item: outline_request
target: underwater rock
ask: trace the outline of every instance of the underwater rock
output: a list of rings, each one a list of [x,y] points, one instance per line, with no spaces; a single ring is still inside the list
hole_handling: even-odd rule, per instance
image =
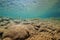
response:
[[[9,23],[11,22],[8,21],[4,21],[0,23],[0,26],[4,26],[8,24]]]
[[[10,19],[8,18],[0,18],[0,26],[4,26],[8,24],[9,22],[10,24]]]
[[[39,32],[50,32],[52,31],[46,28],[41,28],[40,27]]]
[[[39,25],[34,25],[35,27],[34,26],[35,30],[39,30],[41,26]]]
[[[1,28],[0,29],[0,40],[2,40],[3,34],[3,32],[6,30]]]
[[[16,29],[17,28],[25,30],[29,32],[29,34],[31,34],[35,32],[34,26],[30,25],[32,24],[27,25],[23,24],[16,24],[18,25],[13,25],[7,28],[10,29],[14,29],[15,28]]]
[[[13,40],[11,38],[7,37],[7,38],[2,39],[4,40]]]
[[[37,19],[31,20],[17,20],[13,19],[13,20],[9,18],[7,18],[3,17],[5,18],[0,18],[0,40],[60,40],[60,22],[59,21],[55,21],[53,20],[54,21],[50,20],[45,20],[45,21]],[[59,22],[59,23],[58,24],[58,22]]]
[[[0,23],[2,20],[2,18],[0,18]]]
[[[54,38],[57,40],[60,40],[60,33],[56,34],[55,32]]]
[[[60,33],[60,27],[59,27],[57,28],[56,29],[56,33]]]
[[[14,23],[19,24],[22,22],[19,20],[14,20]]]
[[[0,32],[0,38],[2,38],[3,32]]]
[[[3,38],[9,37],[13,39],[18,39],[16,38],[23,39],[28,38],[30,36],[28,31],[22,26],[20,25],[21,26],[15,25],[14,26],[7,28],[9,29],[5,31],[3,35]]]
[[[32,24],[34,23],[28,22],[22,22],[22,24],[27,25]]]
[[[46,32],[40,32],[42,33],[38,33],[38,35],[34,35],[31,37],[26,40],[53,40],[50,38],[54,38],[53,37],[50,33]]]
[[[16,23],[14,23],[12,18],[0,17],[0,28],[5,28],[9,27],[14,24]]]

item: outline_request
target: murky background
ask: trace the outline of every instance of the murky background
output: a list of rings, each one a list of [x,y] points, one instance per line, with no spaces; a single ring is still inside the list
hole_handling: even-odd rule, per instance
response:
[[[55,18],[60,17],[60,0],[0,0],[0,16],[6,17],[17,18],[24,18],[22,19],[29,18],[44,18],[57,17]]]

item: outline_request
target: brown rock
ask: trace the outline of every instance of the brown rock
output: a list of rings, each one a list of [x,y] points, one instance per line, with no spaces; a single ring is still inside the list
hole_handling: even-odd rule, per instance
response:
[[[4,40],[13,40],[11,38],[7,37],[7,38],[2,39]]]
[[[17,38],[21,39],[24,39],[29,37],[30,36],[28,31],[26,29],[26,25],[25,27],[21,25],[15,25],[10,27],[4,32],[3,37],[4,38],[9,37],[13,39],[19,39]]]
[[[54,38],[53,37],[50,33],[46,32],[42,32],[37,35],[34,35],[31,37],[26,40],[53,40],[50,38]]]

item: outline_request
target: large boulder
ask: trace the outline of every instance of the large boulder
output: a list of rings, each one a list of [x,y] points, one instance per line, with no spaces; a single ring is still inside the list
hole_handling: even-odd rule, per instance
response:
[[[33,33],[32,29],[33,31],[33,26],[31,25],[25,25],[19,24],[21,25],[14,25],[10,27],[8,27],[8,29],[4,32],[3,37],[4,38],[9,37],[13,39],[25,39],[29,37],[31,33]]]

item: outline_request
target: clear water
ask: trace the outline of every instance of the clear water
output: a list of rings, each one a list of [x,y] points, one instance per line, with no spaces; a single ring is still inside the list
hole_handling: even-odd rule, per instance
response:
[[[0,0],[0,16],[6,17],[17,18],[23,18],[21,19],[30,18],[45,18],[56,17],[60,17],[60,0]]]

